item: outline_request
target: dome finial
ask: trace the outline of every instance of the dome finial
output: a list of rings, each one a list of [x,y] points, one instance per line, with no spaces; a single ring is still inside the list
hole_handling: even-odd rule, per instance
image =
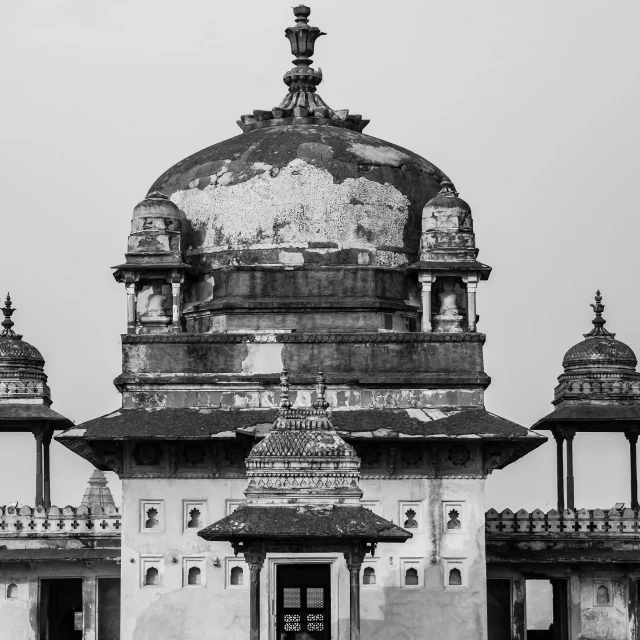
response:
[[[317,375],[316,379],[316,383],[317,398],[313,404],[314,408],[320,412],[325,413],[329,405],[325,397],[326,388],[326,380],[323,373],[322,368],[320,368]]]
[[[459,195],[452,181],[445,177],[440,183],[441,188],[439,194],[447,196],[456,197]]]
[[[18,339],[22,339],[21,335],[15,333],[12,329],[14,323],[11,318],[16,309],[12,307],[12,303],[9,292],[7,294],[4,307],[2,307],[2,312],[4,316],[4,320],[2,322],[3,331],[0,333],[0,337],[8,337]]]
[[[289,398],[289,390],[290,388],[288,370],[284,366],[280,377],[281,385],[280,383],[281,391],[281,395],[279,409],[281,414],[292,408],[292,405]]]
[[[595,297],[595,304],[591,303],[590,305],[593,309],[595,313],[595,317],[592,321],[594,327],[588,334],[583,334],[585,338],[590,337],[604,336],[613,338],[615,334],[610,332],[604,328],[606,321],[602,316],[605,306],[602,302],[602,298],[600,290],[597,290]]]

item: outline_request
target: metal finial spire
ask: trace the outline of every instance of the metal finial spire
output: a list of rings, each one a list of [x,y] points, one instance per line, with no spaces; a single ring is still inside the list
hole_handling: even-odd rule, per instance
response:
[[[615,334],[610,332],[604,328],[606,321],[602,316],[605,306],[602,302],[602,297],[599,289],[596,291],[595,302],[590,305],[593,309],[595,313],[595,317],[592,321],[594,327],[588,334],[583,334],[585,338],[590,337],[595,337],[600,336],[613,338]]]
[[[12,307],[12,303],[9,292],[7,294],[4,307],[2,307],[2,312],[4,316],[2,323],[3,330],[0,334],[0,337],[8,337],[18,339],[23,337],[12,330],[14,323],[11,318],[16,309]]]
[[[325,398],[326,386],[326,381],[322,370],[320,369],[316,378],[316,384],[317,398],[313,404],[314,408],[320,411],[325,412],[329,405]]]
[[[288,370],[284,367],[280,376],[281,386],[280,412],[286,411],[291,409],[292,405],[289,398],[289,388],[290,390]]]

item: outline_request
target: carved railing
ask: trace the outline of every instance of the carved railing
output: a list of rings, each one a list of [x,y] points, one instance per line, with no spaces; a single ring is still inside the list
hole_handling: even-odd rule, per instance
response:
[[[62,508],[54,506],[47,509],[41,506],[34,508],[27,506],[18,507],[10,506],[0,507],[0,538],[16,537],[49,536],[61,535],[96,536],[112,537],[119,534],[121,526],[121,515],[116,507],[108,504],[104,509],[101,505],[81,506],[76,508],[69,506]]]
[[[627,535],[634,534],[640,536],[640,518],[638,512],[629,508],[620,510],[616,509],[605,511],[599,509],[589,510],[585,509],[575,510],[567,509],[562,512],[552,509],[546,513],[538,509],[530,513],[523,509],[515,513],[509,509],[499,512],[493,509],[486,512],[485,518],[487,535],[516,535],[520,534],[535,535],[561,534],[578,536],[589,535]]]

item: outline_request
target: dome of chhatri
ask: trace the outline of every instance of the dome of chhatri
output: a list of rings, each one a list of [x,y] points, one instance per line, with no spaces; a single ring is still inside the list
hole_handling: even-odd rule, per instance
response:
[[[419,251],[422,209],[439,191],[445,175],[430,162],[405,148],[362,133],[368,121],[357,115],[331,109],[315,91],[323,74],[310,67],[314,40],[323,33],[307,24],[308,8],[295,7],[296,25],[286,30],[297,66],[284,77],[289,91],[279,107],[243,116],[239,123],[244,133],[189,156],[165,172],[150,188],[169,197],[184,215],[183,244],[193,263],[223,266],[230,264],[276,264],[294,260],[310,263],[401,265],[415,260]],[[299,252],[295,258],[288,254],[293,251]],[[294,37],[304,31],[305,38]]]
[[[605,307],[602,303],[602,297],[599,290],[595,296],[596,303],[591,305],[596,315],[593,321],[594,327],[590,333],[584,335],[585,339],[568,350],[563,359],[563,366],[566,371],[587,368],[610,368],[636,370],[637,360],[632,349],[624,343],[615,339],[615,334],[611,333],[604,328],[606,321],[602,316]]]
[[[34,346],[23,340],[21,335],[14,332],[12,328],[15,325],[11,318],[15,310],[12,306],[10,295],[8,294],[2,311],[4,316],[2,323],[3,330],[0,334],[0,367],[5,367],[14,364],[18,364],[23,365],[28,363],[39,368],[44,367],[44,360],[41,354]]]

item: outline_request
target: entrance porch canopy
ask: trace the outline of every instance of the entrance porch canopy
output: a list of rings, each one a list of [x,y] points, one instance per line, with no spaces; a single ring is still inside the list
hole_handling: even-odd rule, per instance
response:
[[[240,507],[231,514],[200,531],[198,535],[209,541],[230,541],[236,553],[242,552],[250,569],[250,640],[260,640],[259,610],[259,590],[260,572],[267,552],[293,551],[302,553],[338,551],[344,554],[350,574],[350,640],[360,640],[360,568],[367,552],[374,553],[376,545],[381,542],[402,543],[412,537],[411,533],[375,514],[365,507],[354,505],[256,505],[248,504]]]

